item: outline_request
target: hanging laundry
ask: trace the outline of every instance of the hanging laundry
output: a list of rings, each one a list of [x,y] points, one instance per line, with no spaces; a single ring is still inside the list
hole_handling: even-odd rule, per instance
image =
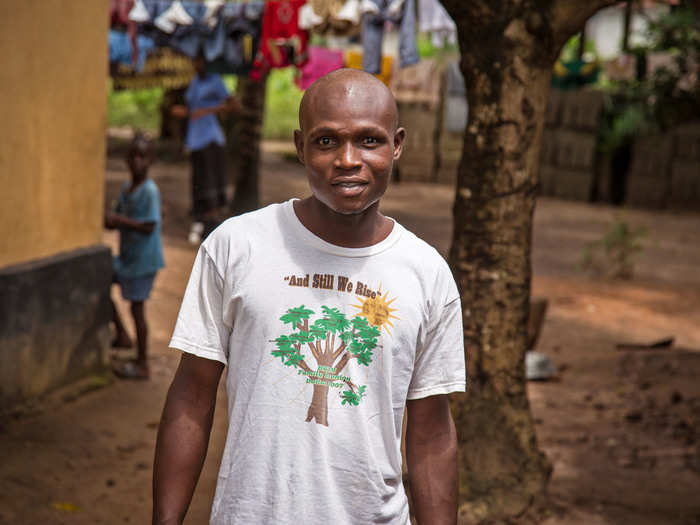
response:
[[[311,0],[299,10],[299,28],[315,32],[320,34],[329,33],[339,36],[350,36],[359,33],[362,13],[360,0]]]
[[[203,3],[188,2],[182,5],[192,20],[192,24],[186,25],[180,25],[176,27],[170,38],[170,47],[177,51],[186,55],[193,59],[201,52],[203,39],[210,33],[209,27],[205,21],[206,8]]]
[[[150,20],[150,14],[146,8],[142,0],[136,0],[132,8],[128,14],[128,19],[133,22],[138,23],[142,23],[146,22]]]
[[[298,87],[303,90],[307,89],[313,82],[324,75],[344,66],[344,59],[342,51],[322,48],[314,46],[309,46],[309,60],[304,66],[300,68],[300,74],[295,80]]]
[[[194,21],[184,8],[180,0],[173,0],[169,7],[155,19],[154,24],[160,30],[168,34],[173,33],[178,25],[191,25]]]
[[[265,4],[261,2],[248,2],[244,3],[227,3],[219,13],[219,20],[213,34],[204,43],[204,56],[208,63],[207,69],[219,73],[248,74],[252,67],[259,46],[261,30],[261,23]]]
[[[131,59],[132,64],[136,64],[139,58],[138,51],[138,38],[137,40],[138,29],[136,23],[129,19],[129,14],[133,7],[134,0],[110,0],[110,28],[115,29],[125,28],[131,41],[132,54]]]
[[[307,0],[268,0],[265,4],[265,8],[262,21],[262,29],[260,49],[257,55],[251,77],[257,80],[271,68],[284,67],[290,65],[302,66],[308,59],[307,50],[308,32],[298,26],[300,8],[305,4]]]
[[[466,128],[468,117],[468,108],[467,93],[464,79],[457,60],[447,62],[445,75],[446,89],[446,94],[444,104],[444,124],[448,131],[456,133],[462,133]]]
[[[442,5],[438,0],[419,0],[419,32],[430,32],[432,35],[432,42],[435,47],[443,47],[446,43],[450,45],[455,45],[457,41],[457,29],[455,23]]]
[[[116,26],[128,26],[130,22],[129,13],[133,6],[135,0],[110,0],[110,7],[109,11],[110,15],[110,27],[113,28]]]
[[[416,25],[414,0],[363,0],[362,5],[363,15],[362,26],[363,50],[363,69],[370,73],[380,73],[382,50],[382,41],[386,22],[390,22],[399,27],[399,52],[400,64],[401,68],[416,64],[419,60],[416,41]]]
[[[114,30],[109,30],[108,41],[109,39],[109,60],[111,64],[123,64],[138,71],[142,71],[148,54],[155,47],[152,39],[143,35],[138,35],[137,40],[138,51],[136,60],[133,60],[133,47],[131,38],[129,34],[122,31]]]
[[[381,59],[381,69],[379,73],[375,73],[375,76],[384,83],[387,87],[391,87],[394,74],[395,63],[393,57],[389,56],[383,56]],[[345,60],[345,66],[349,68],[359,69],[363,69],[363,53],[355,50],[350,50],[346,53]]]
[[[219,12],[223,7],[225,3],[223,0],[204,0],[205,11],[202,22],[207,25],[210,29],[214,29],[216,27],[218,20],[217,16]]]
[[[141,0],[144,7],[148,14],[143,22],[138,23],[138,33],[150,37],[155,43],[157,47],[166,47],[169,43],[170,35],[161,31],[154,23],[159,17],[163,13],[169,8],[170,4],[157,0]]]

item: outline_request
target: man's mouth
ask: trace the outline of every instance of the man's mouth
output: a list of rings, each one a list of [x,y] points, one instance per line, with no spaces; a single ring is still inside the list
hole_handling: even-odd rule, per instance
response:
[[[345,196],[355,196],[360,194],[368,184],[366,181],[341,181],[332,183],[332,186],[340,193]]]

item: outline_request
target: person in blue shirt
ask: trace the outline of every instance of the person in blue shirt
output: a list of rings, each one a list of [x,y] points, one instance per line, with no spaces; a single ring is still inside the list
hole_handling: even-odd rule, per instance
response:
[[[131,303],[131,313],[135,324],[138,354],[135,360],[124,362],[114,368],[114,373],[120,377],[132,379],[147,379],[149,375],[147,360],[147,339],[148,329],[145,316],[144,305],[150,294],[157,271],[164,266],[164,261],[160,234],[161,230],[161,202],[159,190],[153,180],[148,177],[148,170],[152,162],[152,152],[151,145],[144,135],[137,133],[131,143],[127,155],[127,162],[131,175],[131,180],[124,185],[119,195],[114,211],[105,215],[105,228],[119,230],[119,255],[113,259],[113,281],[120,286],[123,298]],[[116,330],[116,336],[112,346],[126,348],[131,347],[131,340],[113,302],[112,304],[113,318]]]
[[[190,242],[197,243],[220,222],[227,203],[226,189],[227,183],[224,146],[225,138],[217,117],[220,112],[238,112],[240,108],[235,98],[230,95],[219,74],[207,72],[204,58],[200,53],[193,62],[196,73],[185,94],[187,106],[177,105],[172,108],[173,115],[188,119],[185,147],[189,150],[192,168],[191,186],[192,196],[192,213],[194,220],[190,233]]]

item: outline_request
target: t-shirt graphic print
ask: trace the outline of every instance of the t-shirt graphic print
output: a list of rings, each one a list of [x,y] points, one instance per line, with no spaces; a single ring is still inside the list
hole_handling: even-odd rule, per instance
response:
[[[308,231],[295,215],[292,200],[227,220],[200,246],[169,346],[226,364],[229,425],[211,517],[212,525],[247,523],[285,525],[313,523],[408,525],[409,517],[407,499],[402,482],[400,442],[405,401],[465,390],[465,375],[461,307],[457,289],[447,264],[435,250],[395,222],[388,238],[367,248],[346,248],[329,244]]]
[[[276,347],[271,354],[279,358],[284,366],[298,369],[297,373],[313,386],[313,394],[305,421],[311,421],[328,426],[328,398],[330,389],[341,389],[341,405],[358,406],[366,394],[367,385],[360,384],[350,376],[343,375],[349,362],[354,359],[361,366],[369,367],[373,359],[373,352],[377,346],[381,328],[393,326],[392,319],[399,319],[392,313],[397,310],[389,306],[392,301],[386,301],[388,291],[382,298],[381,291],[371,292],[363,300],[359,294],[360,305],[352,305],[361,310],[353,317],[348,317],[336,307],[321,305],[319,314],[303,305],[290,308],[279,318],[285,325],[289,325],[291,332],[281,334],[274,340]],[[360,282],[355,285],[345,276],[338,276],[337,289],[348,293],[359,292],[363,294],[369,289]],[[336,279],[334,274],[317,275],[312,284],[333,289]],[[309,286],[309,274],[304,277],[289,276],[284,278],[292,286]],[[315,369],[308,365],[311,359],[316,363]]]

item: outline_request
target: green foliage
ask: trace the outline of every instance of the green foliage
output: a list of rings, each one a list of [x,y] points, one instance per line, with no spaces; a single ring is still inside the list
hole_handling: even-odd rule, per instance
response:
[[[265,109],[263,124],[263,135],[264,139],[291,140],[293,136],[293,131],[298,128],[298,109],[303,93],[294,82],[295,68],[289,67],[281,69],[275,69],[270,72],[267,79]]]
[[[454,55],[459,53],[459,45],[446,43],[441,47],[436,47],[433,43],[431,33],[419,33],[416,40],[418,53],[421,58],[436,58],[440,59],[448,55]]]
[[[600,137],[600,146],[603,151],[608,152],[631,142],[638,135],[664,131],[687,120],[696,119],[700,112],[700,84],[697,73],[693,74],[693,69],[700,60],[700,13],[690,8],[678,8],[655,20],[649,20],[647,32],[647,45],[632,50],[643,71],[647,54],[659,52],[669,53],[671,67],[658,67],[650,77],[621,81],[609,81],[604,87],[606,94]]]
[[[295,347],[296,340],[289,336],[284,335],[280,335],[275,341],[277,348],[278,349],[271,352],[274,357],[280,357],[284,366],[296,366],[304,359],[304,355],[300,353],[300,347]]]
[[[294,68],[274,69],[268,76],[263,129],[263,138],[291,140],[294,129],[298,129],[298,107],[303,93],[293,82],[295,72]],[[127,126],[157,133],[160,127],[160,107],[164,91],[160,88],[114,91],[109,81],[107,97],[109,126]],[[237,85],[237,78],[232,75],[226,75],[222,77],[228,90],[233,93]]]
[[[275,341],[277,349],[272,352],[273,357],[279,357],[285,366],[297,366],[304,358],[300,351],[304,344],[322,340],[329,342],[331,335],[335,335],[339,342],[347,346],[347,350],[361,365],[368,366],[371,362],[380,332],[378,328],[369,324],[366,318],[358,317],[348,320],[344,313],[335,308],[321,306],[323,316],[308,326],[306,322],[314,312],[302,305],[287,310],[279,319],[284,323],[290,325],[294,331],[287,335],[280,335]]]
[[[632,142],[635,137],[649,133],[655,129],[654,119],[647,105],[638,98],[632,97],[624,101],[608,93],[604,98],[603,111],[599,133],[599,143],[601,152],[609,154],[623,146]]]
[[[160,126],[160,106],[164,90],[160,88],[114,91],[110,80],[108,84],[107,103],[108,126],[127,126],[153,132],[158,130]]]
[[[299,307],[295,308],[290,308],[280,319],[286,324],[290,324],[294,327],[303,320],[308,319],[310,315],[314,313],[313,311],[305,308],[303,304]]]
[[[635,261],[643,249],[642,240],[648,233],[645,228],[632,229],[624,220],[617,217],[611,224],[608,230],[602,238],[586,244],[584,248],[580,265],[581,268],[592,268],[615,278],[629,279],[633,277]],[[602,250],[604,260],[600,261],[599,254]]]
[[[351,390],[346,390],[342,392],[342,400],[341,404],[344,405],[348,404],[354,406],[359,406],[360,402],[365,395],[366,386],[362,385],[364,386],[359,386],[357,394]]]

